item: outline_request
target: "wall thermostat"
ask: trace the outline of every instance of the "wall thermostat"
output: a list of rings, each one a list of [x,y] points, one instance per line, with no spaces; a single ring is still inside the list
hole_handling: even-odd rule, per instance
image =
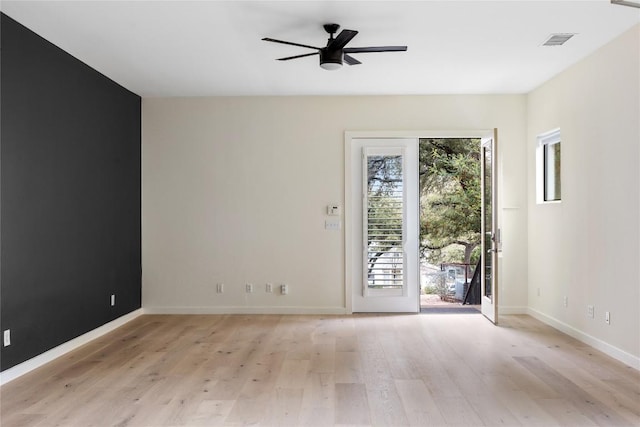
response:
[[[332,204],[334,205],[328,205],[327,208],[327,215],[334,216],[339,216],[340,214],[340,206],[336,204]]]

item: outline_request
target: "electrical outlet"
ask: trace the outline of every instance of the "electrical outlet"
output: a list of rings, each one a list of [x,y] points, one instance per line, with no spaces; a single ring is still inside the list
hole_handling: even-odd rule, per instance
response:
[[[594,306],[592,305],[587,305],[587,316],[591,318],[594,318]]]
[[[11,342],[10,329],[6,329],[8,330],[4,330],[3,337],[3,344],[5,347],[11,345]]]
[[[610,325],[610,313],[611,312],[607,311],[605,313],[605,320],[606,324]]]
[[[253,291],[253,285],[251,283],[247,283],[245,288],[247,293],[252,293]]]
[[[116,295],[115,294],[111,294],[110,300],[110,304],[112,307],[115,306],[116,302],[115,303],[116,299]]]
[[[224,284],[222,283],[218,283],[217,286],[217,293],[221,293],[220,294],[224,292]]]
[[[288,287],[288,285],[284,284],[282,284],[281,287],[281,294],[283,295],[287,295],[289,290]]]
[[[273,291],[273,285],[270,283],[266,283],[265,290],[268,293],[272,293]]]
[[[564,307],[568,307],[568,297],[566,296],[564,296],[563,301]]]

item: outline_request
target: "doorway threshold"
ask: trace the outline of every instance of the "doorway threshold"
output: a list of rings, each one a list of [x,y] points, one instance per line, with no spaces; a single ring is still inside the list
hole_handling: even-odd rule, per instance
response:
[[[451,305],[447,306],[440,306],[424,307],[424,306],[420,308],[420,313],[425,314],[479,314],[481,313],[479,305]]]

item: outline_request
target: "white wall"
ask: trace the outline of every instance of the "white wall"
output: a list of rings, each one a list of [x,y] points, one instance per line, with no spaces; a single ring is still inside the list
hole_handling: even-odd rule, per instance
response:
[[[639,223],[640,69],[640,25],[631,30],[529,94],[527,152],[528,161],[529,265],[529,302],[531,313],[565,331],[640,368],[640,244]],[[535,199],[535,148],[537,135],[558,127],[562,130],[562,200],[560,204],[538,205]],[[595,318],[587,318],[585,307],[590,304],[595,305]],[[611,324],[607,325],[604,320],[604,311],[611,311]],[[563,305],[563,296],[568,296],[568,308]]]
[[[149,312],[214,312],[341,313],[345,311],[344,250],[343,231],[325,231],[324,226],[326,204],[344,204],[344,131],[469,130],[499,128],[504,176],[501,195],[504,207],[504,249],[501,305],[507,310],[525,310],[527,302],[526,183],[526,101],[523,95],[501,96],[345,97],[244,97],[143,99],[143,307]],[[264,293],[265,282],[290,284],[290,294],[285,296]],[[252,295],[244,292],[245,282],[252,282],[256,289]],[[225,284],[225,294],[216,294],[214,285],[219,282]]]

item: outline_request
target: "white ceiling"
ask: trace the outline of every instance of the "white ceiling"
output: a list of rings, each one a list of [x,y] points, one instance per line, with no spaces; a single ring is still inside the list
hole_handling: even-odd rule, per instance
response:
[[[435,1],[40,1],[1,1],[2,11],[55,44],[132,91],[145,97],[174,96],[260,95],[475,94],[500,93],[526,93],[639,22],[640,9],[610,4],[609,0],[533,1],[470,1]],[[283,62],[274,59],[311,52],[306,49],[261,41],[264,36],[317,46],[325,45],[327,36],[321,25],[331,21],[360,32],[348,46],[408,45],[408,52],[352,54],[364,64],[331,71],[320,69],[317,56]],[[551,33],[578,33],[564,47],[544,47],[540,46]]]

